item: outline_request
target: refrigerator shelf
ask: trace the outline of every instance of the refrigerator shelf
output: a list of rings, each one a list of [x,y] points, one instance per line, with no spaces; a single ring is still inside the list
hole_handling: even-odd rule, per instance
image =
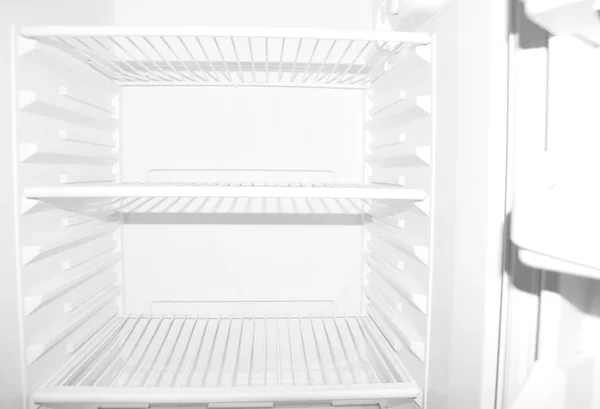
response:
[[[115,199],[124,198],[209,198],[213,197],[224,198],[306,198],[329,199],[380,199],[418,201],[424,200],[426,196],[425,191],[413,189],[406,189],[401,186],[384,184],[296,183],[215,182],[211,183],[200,182],[196,183],[161,182],[160,183],[74,183],[54,186],[32,187],[26,188],[24,193],[26,197],[31,199],[94,198],[111,198]]]
[[[126,404],[248,404],[303,401],[331,402],[335,404],[382,399],[415,399],[421,390],[410,382],[392,349],[370,318],[359,316],[303,316],[219,317],[132,315],[113,319],[88,341],[50,383],[37,390],[32,397],[35,403],[57,407],[69,404],[85,404],[100,405],[113,403]]]
[[[362,89],[367,87],[384,73],[396,66],[409,49],[430,43],[430,37],[424,33],[411,33],[364,30],[347,30],[226,27],[158,27],[78,26],[28,26],[22,28],[22,36],[59,49],[87,64],[120,85],[169,85],[280,86]]]

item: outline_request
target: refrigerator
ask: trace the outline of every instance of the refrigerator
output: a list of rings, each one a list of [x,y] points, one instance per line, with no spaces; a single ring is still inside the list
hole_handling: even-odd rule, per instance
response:
[[[598,408],[598,252],[598,127],[595,122],[598,61],[595,2],[391,0],[114,1],[31,0],[0,3],[1,207],[2,391],[3,407],[28,408],[394,408]]]

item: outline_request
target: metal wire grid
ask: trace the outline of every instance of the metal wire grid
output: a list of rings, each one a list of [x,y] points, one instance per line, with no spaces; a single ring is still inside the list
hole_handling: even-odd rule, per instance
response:
[[[151,186],[172,186],[176,185],[181,186],[225,187],[271,187],[284,188],[288,187],[299,188],[362,188],[389,189],[390,185],[375,184],[341,183],[320,183],[298,182],[265,182],[243,181],[223,181],[201,182],[177,181],[162,181],[160,182],[122,182],[117,184],[120,186],[142,186],[146,185]],[[403,187],[399,186],[397,188],[401,189]]]
[[[297,316],[232,317],[150,316],[139,315],[113,319],[104,329],[102,340],[56,384],[67,387],[171,387],[192,388],[215,387],[249,387],[343,385],[359,384],[363,386],[403,382],[402,369],[398,366],[391,348],[371,321],[366,317]]]
[[[173,85],[205,85],[312,86],[332,88],[364,88],[396,65],[401,59],[403,50],[420,44],[407,41],[390,40],[309,38],[278,36],[273,37],[227,36],[187,36],[159,35],[153,36],[71,35],[31,37],[44,43],[60,49],[77,58],[85,61],[93,68],[116,82],[126,85],[159,85],[167,83]]]
[[[362,200],[358,199],[333,199],[311,198],[229,198],[219,197],[197,198],[182,197],[174,198],[155,197],[151,198],[132,197],[113,199],[110,205],[113,209],[121,213],[133,214],[138,213],[142,214],[153,213],[158,214],[175,213],[196,214],[200,213],[213,214],[311,214],[317,215],[336,214],[360,214],[364,212]],[[82,207],[95,208],[94,202],[90,203],[82,203]]]
[[[78,190],[80,185],[74,184],[45,192],[31,192],[32,197],[41,198],[52,205],[72,212],[92,215],[117,212],[131,214],[168,214],[172,213],[201,214],[259,214],[354,215],[363,213],[365,202],[378,197],[393,199],[397,197],[396,193],[401,193],[408,202],[422,200],[422,192],[403,189],[401,186],[383,185],[363,185],[359,184],[279,182],[275,183],[237,182],[156,182],[154,183],[124,183],[99,185],[95,187],[89,184],[81,185],[83,191]],[[185,191],[171,192],[172,188],[186,188],[220,188],[212,192]],[[260,187],[282,189],[268,192],[247,190],[237,192],[234,188],[262,188]],[[302,188],[290,195],[286,195],[285,188]],[[303,192],[305,188],[315,188],[316,190]]]
[[[292,215],[296,214],[309,215],[359,215],[364,213],[364,200],[360,199],[291,198],[255,198],[205,197],[120,197],[109,199],[45,199],[50,205],[79,214],[84,214],[94,217],[113,214],[116,212],[126,214],[218,214],[263,214]]]
[[[45,200],[59,207],[80,208],[112,208],[125,212],[184,212],[188,213],[203,212],[255,212],[318,213],[346,213],[361,212],[363,200],[378,199],[399,199],[411,201],[423,200],[424,195],[422,191],[404,188],[398,185],[374,184],[275,182],[271,183],[245,182],[159,182],[149,183],[130,182],[102,184],[98,183],[72,184],[50,187],[29,188],[25,193],[28,197]]]

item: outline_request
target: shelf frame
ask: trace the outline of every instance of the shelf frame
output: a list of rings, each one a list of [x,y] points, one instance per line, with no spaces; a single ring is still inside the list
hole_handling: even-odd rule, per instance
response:
[[[93,336],[62,369],[52,381],[38,389],[32,396],[34,402],[55,407],[72,404],[108,405],[117,403],[129,405],[216,404],[266,404],[271,406],[277,402],[324,402],[354,404],[371,400],[393,399],[410,402],[422,393],[399,365],[391,347],[385,343],[383,336],[374,334],[365,321],[371,319],[364,316],[248,316],[128,315],[115,318],[99,336]],[[247,364],[254,379],[251,384],[235,375],[247,372]],[[228,373],[229,380],[223,378],[223,368],[235,368],[235,373]],[[119,354],[110,354],[111,346],[122,343]],[[118,361],[125,364],[120,371],[113,365]],[[249,364],[241,360],[249,353]],[[210,384],[204,381],[210,371]],[[209,363],[203,363],[209,351]],[[313,376],[301,382],[311,371]],[[265,366],[267,355],[271,366]],[[178,377],[186,383],[176,382]]]
[[[48,37],[75,37],[82,36],[115,37],[119,36],[124,37],[130,36],[141,37],[177,37],[184,36],[207,37],[232,37],[269,38],[275,37],[284,38],[326,39],[331,40],[350,40],[354,39],[374,41],[409,42],[422,45],[431,43],[431,38],[427,33],[413,32],[362,30],[286,28],[264,27],[206,27],[196,26],[192,27],[172,26],[99,26],[90,25],[82,26],[69,25],[65,26],[56,25],[32,25],[21,27],[21,34],[27,38]]]
[[[95,70],[122,86],[177,85],[211,86],[306,87],[350,89],[365,89],[374,81],[397,65],[409,49],[429,44],[431,40],[429,34],[386,31],[240,27],[147,27],[91,26],[25,26],[20,30],[23,36],[58,49],[89,65]]]
[[[231,183],[227,182],[222,184],[210,183],[122,183],[94,184],[90,183],[66,186],[62,185],[54,186],[32,187],[26,188],[24,193],[27,198],[34,199],[69,198],[93,198],[172,197],[220,197],[234,198],[238,197],[253,198],[312,198],[335,199],[382,199],[420,201],[426,199],[426,194],[423,190],[405,189],[397,186],[380,184],[368,185],[344,184],[308,184],[304,183],[284,184],[255,184]]]

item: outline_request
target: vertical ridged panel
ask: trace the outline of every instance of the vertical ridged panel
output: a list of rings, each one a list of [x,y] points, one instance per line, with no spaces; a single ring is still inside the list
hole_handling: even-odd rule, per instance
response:
[[[428,198],[420,203],[404,205],[384,200],[374,200],[369,204],[365,221],[367,253],[365,259],[368,286],[365,293],[368,304],[367,311],[373,322],[393,347],[409,373],[421,387],[425,387],[425,364],[427,341],[427,310],[429,286],[429,257],[431,241],[429,208],[430,202]],[[397,184],[405,187],[423,189],[430,197],[432,183],[433,143],[431,47],[425,46],[412,51],[396,66],[386,73],[367,91],[366,134],[366,166],[367,180],[374,183]]]
[[[120,256],[116,234],[119,225],[109,220],[109,213],[95,217],[49,204],[21,198],[20,233],[22,261],[22,287],[25,318],[24,326],[28,384],[35,385],[47,378],[68,360],[69,347],[76,348],[87,334],[102,325],[117,313],[116,300],[119,294]],[[21,39],[19,43],[17,66],[17,93],[18,183],[21,190],[29,186],[40,186],[78,181],[117,180],[116,165],[119,157],[115,141],[118,134],[118,123],[116,99],[118,88],[97,73],[34,41]]]

